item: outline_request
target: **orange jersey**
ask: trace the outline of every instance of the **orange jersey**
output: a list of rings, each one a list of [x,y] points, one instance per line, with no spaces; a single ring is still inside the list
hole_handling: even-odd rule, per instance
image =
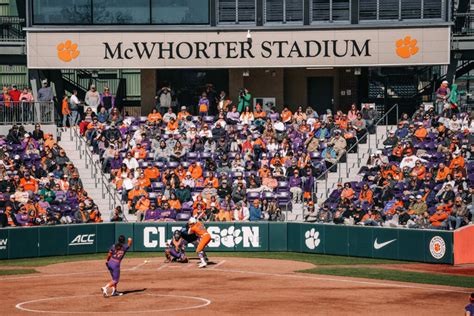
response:
[[[200,222],[196,222],[196,223],[191,226],[190,225],[189,232],[190,234],[195,233],[198,237],[202,237],[207,234],[209,234],[207,230],[204,225]]]

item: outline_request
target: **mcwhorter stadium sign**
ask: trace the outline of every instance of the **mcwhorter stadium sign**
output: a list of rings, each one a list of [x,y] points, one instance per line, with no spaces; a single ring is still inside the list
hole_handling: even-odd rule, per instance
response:
[[[80,32],[76,33],[60,32],[28,32],[27,37],[28,68],[198,68],[209,67],[214,68],[287,67],[312,67],[365,66],[443,64],[449,64],[449,53],[450,31],[449,27],[347,30],[295,31],[253,32],[251,41],[246,41],[246,32],[191,32],[187,33],[127,32],[110,32],[104,33]]]

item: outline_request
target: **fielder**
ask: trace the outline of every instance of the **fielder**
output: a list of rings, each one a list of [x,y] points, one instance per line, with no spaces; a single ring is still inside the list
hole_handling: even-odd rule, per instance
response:
[[[208,245],[211,240],[211,236],[206,229],[203,223],[199,221],[195,218],[191,217],[188,222],[189,227],[188,232],[189,235],[195,234],[199,238],[199,242],[196,251],[200,259],[201,263],[199,264],[199,268],[205,268],[207,265],[207,257],[203,249]]]
[[[120,296],[124,294],[117,291],[117,284],[119,283],[120,275],[120,264],[126,253],[129,249],[132,243],[132,238],[128,238],[128,242],[129,243],[125,244],[125,236],[120,235],[116,244],[112,245],[109,251],[106,261],[106,265],[112,277],[112,281],[107,284],[101,288],[103,293],[104,297],[108,297],[108,288],[112,288],[112,292],[111,296]]]
[[[186,240],[183,239],[181,235],[181,230],[177,230],[173,232],[173,237],[170,244],[169,244],[167,249],[165,249],[165,255],[166,259],[165,263],[174,262],[187,263],[188,261],[185,251],[185,247],[187,243]]]

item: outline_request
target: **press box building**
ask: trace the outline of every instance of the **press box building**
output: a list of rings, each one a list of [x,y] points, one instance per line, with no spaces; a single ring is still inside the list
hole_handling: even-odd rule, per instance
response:
[[[224,90],[235,101],[240,88],[247,87],[256,101],[272,101],[279,107],[287,104],[292,108],[309,105],[321,113],[327,109],[346,109],[354,102],[385,102],[389,99],[399,99],[392,102],[419,100],[419,88],[426,84],[436,85],[436,80],[445,75],[447,67],[439,67],[450,64],[452,9],[449,0],[133,0],[28,0],[25,10],[27,67],[34,78],[48,77],[56,83],[60,90],[87,89],[88,83],[95,82],[112,85],[123,98],[123,103],[140,103],[144,116],[154,106],[156,91],[164,81],[169,82],[176,93],[177,100],[181,105],[196,106],[198,92],[208,83],[213,83],[217,91]],[[134,89],[136,95],[130,96],[129,91]]]

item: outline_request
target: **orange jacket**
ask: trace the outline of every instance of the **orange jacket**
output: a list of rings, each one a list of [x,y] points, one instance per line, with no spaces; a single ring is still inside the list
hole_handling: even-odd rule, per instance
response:
[[[158,113],[150,113],[148,116],[148,121],[154,123],[159,121],[163,119],[162,118],[161,114],[157,112]]]
[[[449,167],[444,167],[443,169],[439,169],[436,177],[435,180],[439,182],[445,180],[448,174],[451,174],[451,171]]]
[[[431,224],[436,227],[441,226],[442,222],[448,218],[448,214],[447,213],[443,213],[439,214],[436,213],[432,215],[429,220],[430,220]]]
[[[202,177],[203,173],[202,167],[196,164],[196,166],[195,167],[191,166],[193,165],[189,166],[188,170],[191,174],[192,178],[196,180],[197,179],[201,177]]]
[[[361,191],[359,197],[359,199],[362,203],[362,201],[366,201],[370,204],[374,203],[373,202],[373,193],[370,189],[366,191],[362,190]]]
[[[150,168],[146,168],[144,171],[144,174],[146,178],[151,179],[156,179],[160,177],[160,172],[158,168],[154,166],[154,167]]]
[[[425,127],[421,127],[417,129],[414,134],[418,139],[422,140],[427,136],[428,132]]]

